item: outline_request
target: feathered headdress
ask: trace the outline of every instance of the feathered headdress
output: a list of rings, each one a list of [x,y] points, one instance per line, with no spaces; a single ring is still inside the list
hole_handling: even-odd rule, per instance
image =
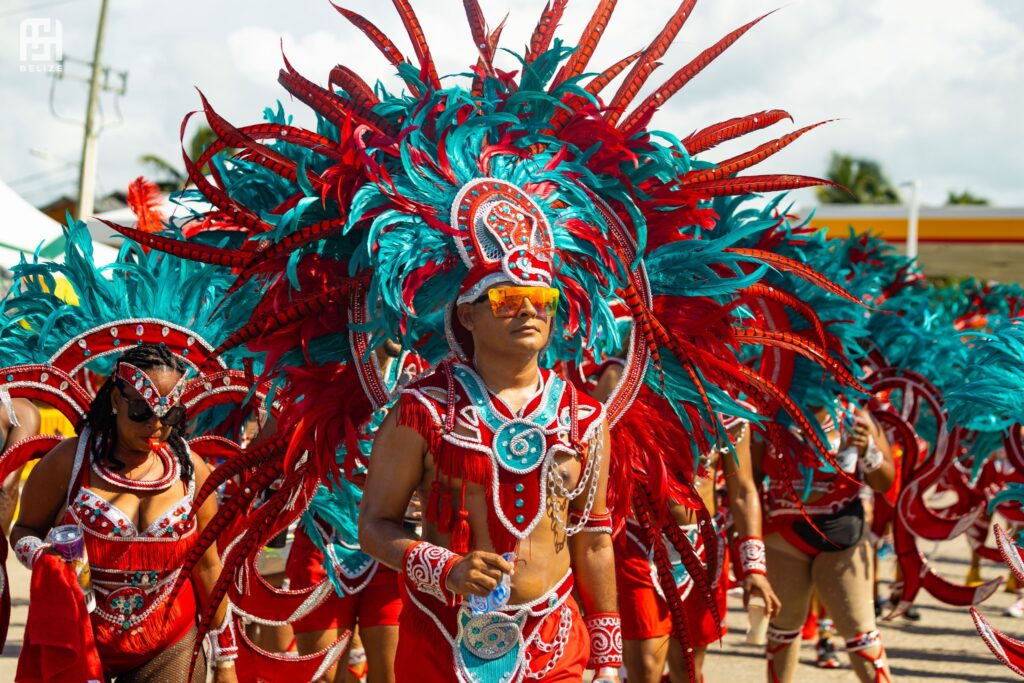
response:
[[[217,138],[198,159],[184,158],[192,183],[215,209],[184,230],[191,236],[210,230],[227,241],[198,246],[167,234],[151,235],[118,228],[144,245],[234,269],[237,278],[224,306],[231,307],[235,287],[257,281],[264,291],[248,322],[218,346],[221,352],[244,345],[265,359],[265,373],[288,388],[281,430],[291,435],[285,481],[315,485],[335,468],[334,453],[346,436],[336,417],[340,409],[359,425],[385,396],[369,360],[370,351],[390,337],[433,363],[463,348],[449,313],[454,301],[472,296],[496,279],[550,285],[561,292],[554,337],[543,362],[597,358],[616,352],[619,342],[600,332],[615,326],[613,308],[625,304],[633,321],[625,378],[607,404],[612,424],[624,417],[645,380],[669,426],[685,430],[693,449],[680,462],[664,443],[654,459],[675,474],[669,480],[689,481],[684,462],[724,434],[716,413],[741,411],[730,395],[768,395],[825,450],[804,413],[770,379],[741,363],[737,340],[748,321],[736,315],[735,297],[802,308],[797,298],[781,300],[758,282],[769,266],[840,294],[841,289],[793,258],[692,229],[715,225],[715,198],[805,187],[828,182],[798,175],[737,175],[784,148],[815,126],[808,126],[714,163],[704,157],[713,147],[791,118],[782,110],[757,112],[711,124],[682,139],[649,126],[654,113],[764,16],[722,37],[638,101],[642,90],[694,9],[695,0],[684,0],[652,42],[604,69],[591,71],[591,59],[617,2],[602,0],[572,49],[553,36],[568,0],[547,3],[514,73],[494,64],[502,26],[490,29],[476,0],[466,0],[472,67],[464,76],[442,81],[410,1],[393,0],[412,43],[415,62],[367,18],[337,6],[397,70],[406,90],[398,95],[340,65],[331,70],[325,87],[301,76],[286,59],[278,81],[294,98],[309,106],[319,118],[316,131],[295,127],[280,110],[268,110],[265,123],[237,127],[224,120],[203,96],[203,112]],[[758,344],[808,356],[846,379],[845,360],[802,341],[759,333]],[[281,525],[268,502],[266,519],[253,526],[243,549],[254,549]],[[613,464],[621,479],[629,458]],[[228,560],[225,584],[236,564]]]

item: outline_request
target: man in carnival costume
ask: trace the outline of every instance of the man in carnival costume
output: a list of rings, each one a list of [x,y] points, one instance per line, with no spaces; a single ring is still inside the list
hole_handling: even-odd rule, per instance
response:
[[[542,210],[518,187],[492,178],[466,184],[453,206],[453,223],[472,238],[463,241],[469,275],[449,316],[453,339],[471,340],[470,352],[404,391],[394,418],[386,420],[377,436],[360,521],[363,546],[384,563],[404,570],[406,590],[396,669],[398,679],[414,675],[423,680],[449,680],[453,668],[483,677],[546,673],[550,680],[579,680],[587,663],[584,628],[571,595],[576,576],[592,649],[591,663],[606,678],[615,678],[621,656],[610,537],[611,525],[606,504],[608,441],[602,406],[538,365],[539,356],[551,339],[559,291],[553,287],[552,252],[554,240]],[[422,540],[416,540],[402,525],[403,514],[415,489],[428,503]],[[509,591],[507,606],[478,614],[469,603],[458,609],[459,596],[486,597],[497,589]]]
[[[804,412],[764,376],[740,363],[740,345],[766,345],[837,367],[817,340],[779,338],[765,325],[751,329],[736,307],[768,298],[799,308],[799,300],[757,285],[770,264],[837,293],[842,291],[796,261],[697,230],[715,224],[711,198],[804,187],[825,182],[801,176],[735,176],[794,141],[806,127],[715,165],[693,157],[721,143],[770,126],[789,116],[777,109],[722,121],[680,139],[647,127],[653,113],[752,26],[754,20],[703,51],[634,107],[634,100],[695,7],[684,0],[650,45],[592,76],[587,68],[617,2],[602,0],[573,50],[553,38],[567,1],[548,3],[514,74],[494,63],[501,27],[490,31],[475,0],[466,0],[475,65],[464,81],[443,87],[417,17],[407,0],[394,0],[415,52],[416,66],[369,19],[337,7],[394,64],[407,92],[395,96],[340,65],[331,71],[328,89],[311,82],[285,63],[279,82],[320,117],[317,132],[292,126],[279,108],[262,124],[234,128],[203,99],[204,114],[218,137],[198,160],[185,159],[198,193],[214,206],[204,227],[230,226],[223,243],[196,248],[171,235],[138,236],[146,245],[233,268],[240,283],[257,281],[265,288],[246,325],[219,348],[248,347],[281,389],[280,454],[253,461],[259,483],[283,475],[285,483],[251,519],[224,562],[225,573],[214,595],[228,590],[249,556],[299,512],[319,485],[337,474],[337,449],[390,397],[371,365],[373,350],[392,338],[438,369],[406,388],[379,432],[360,511],[362,549],[402,574],[405,601],[396,667],[397,680],[462,681],[580,680],[585,667],[614,682],[622,655],[609,534],[633,511],[651,538],[660,583],[671,597],[672,636],[691,646],[662,532],[693,576],[697,594],[714,603],[708,575],[719,571],[717,555],[705,567],[668,513],[671,501],[693,508],[705,546],[717,543],[708,513],[692,484],[697,458],[727,436],[719,415],[751,416],[731,396],[768,394],[825,449]],[[614,328],[613,308],[625,305],[632,323],[623,379],[602,406],[545,368],[618,353],[620,342],[598,331]],[[419,488],[424,502],[424,541],[405,531],[402,521],[409,498]],[[623,80],[607,103],[599,95],[620,74]],[[238,514],[238,505],[224,506],[222,518]],[[570,594],[577,586],[583,617]]]

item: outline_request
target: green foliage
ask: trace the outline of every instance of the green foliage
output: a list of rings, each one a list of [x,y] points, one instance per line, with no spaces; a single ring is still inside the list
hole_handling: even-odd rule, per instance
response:
[[[872,160],[859,158],[833,152],[826,177],[842,187],[820,187],[816,190],[819,201],[825,203],[850,204],[897,204],[901,202],[899,194],[882,170],[880,164]]]
[[[962,192],[948,191],[946,205],[990,205],[990,200],[973,194],[967,189]]]
[[[176,164],[171,162],[156,154],[143,154],[138,159],[139,163],[148,168],[154,182],[165,192],[170,192],[183,189],[187,186],[188,180],[187,173]],[[217,134],[207,125],[203,124],[198,128],[190,139],[187,145],[189,157],[194,160],[199,158],[207,147],[217,139]],[[205,174],[208,168],[204,166],[202,170]]]

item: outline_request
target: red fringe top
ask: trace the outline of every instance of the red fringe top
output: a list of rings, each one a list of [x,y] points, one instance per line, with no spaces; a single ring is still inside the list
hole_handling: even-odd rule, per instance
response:
[[[454,417],[460,412],[448,410],[447,401],[434,398],[433,392],[447,393],[450,383],[446,366],[442,365],[432,374],[412,384],[404,390],[397,404],[397,424],[414,430],[424,439],[435,463],[437,477],[432,484],[424,515],[427,520],[434,522],[441,533],[451,534],[451,551],[464,554],[473,546],[467,512],[464,507],[465,487],[467,482],[479,485],[489,492],[494,484],[493,465],[489,454],[455,444],[444,438],[445,430],[454,430]],[[514,550],[518,541],[497,516],[496,511],[488,508],[488,531],[496,552],[505,553]],[[580,442],[574,447],[585,459],[587,444],[583,439],[592,425],[603,418],[603,410],[600,404],[584,394],[579,394],[573,399],[593,408],[593,413],[579,423]],[[462,480],[462,484],[458,499],[453,501],[452,479]],[[546,482],[540,481],[535,484],[544,487]],[[460,390],[458,400],[465,401]],[[419,397],[426,397],[430,407]]]

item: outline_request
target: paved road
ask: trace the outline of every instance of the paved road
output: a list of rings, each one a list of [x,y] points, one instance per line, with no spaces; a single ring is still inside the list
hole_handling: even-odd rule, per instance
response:
[[[924,618],[916,624],[904,621],[881,625],[895,678],[898,682],[936,683],[941,681],[975,683],[1009,683],[1020,680],[993,657],[977,634],[967,610],[941,605],[925,593],[918,604]],[[707,683],[742,683],[764,681],[763,653],[742,641],[745,617],[738,600],[731,599],[727,622],[731,628],[721,647],[710,652],[706,675]],[[8,565],[11,580],[13,610],[8,641],[0,659],[0,681],[13,681],[15,668],[27,612],[28,573],[12,559]],[[962,538],[937,548],[930,558],[941,573],[952,579],[961,580],[966,570],[966,543]],[[830,671],[813,668],[814,653],[811,644],[804,644],[802,652],[803,667],[796,680],[812,683],[847,682],[856,680],[844,659],[844,668]],[[1013,596],[1001,591],[980,608],[996,627],[1011,635],[1024,635],[1024,620],[1002,617],[1002,610],[1013,601]],[[1005,574],[1005,569],[989,563],[983,570],[986,579]],[[891,576],[891,564],[882,563],[883,576]]]

